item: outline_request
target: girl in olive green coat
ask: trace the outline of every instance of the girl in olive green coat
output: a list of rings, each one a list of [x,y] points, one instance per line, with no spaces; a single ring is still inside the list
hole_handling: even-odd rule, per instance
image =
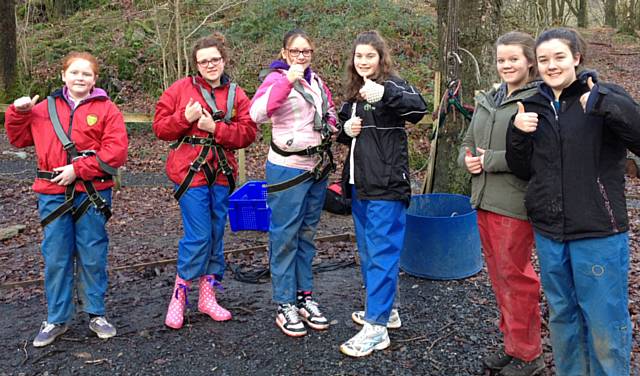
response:
[[[510,32],[500,37],[496,43],[496,65],[498,73],[503,82],[499,87],[478,96],[476,109],[459,153],[459,164],[472,174],[472,204],[478,211],[478,225],[488,271],[501,315],[499,327],[504,336],[504,347],[484,359],[486,367],[501,371],[500,375],[533,375],[545,367],[542,357],[539,300],[540,294],[540,281],[530,261],[533,245],[533,234],[531,226],[527,221],[524,199],[527,183],[510,173],[505,159],[507,127],[511,118],[517,111],[517,102],[535,93],[537,86],[533,37],[521,32]]]

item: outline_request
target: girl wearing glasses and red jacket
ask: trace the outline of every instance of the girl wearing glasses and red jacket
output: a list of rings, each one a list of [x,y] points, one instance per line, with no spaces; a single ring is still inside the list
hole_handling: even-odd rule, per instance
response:
[[[223,35],[217,34],[199,39],[192,48],[192,63],[199,73],[178,80],[163,93],[156,106],[153,129],[159,139],[172,142],[166,165],[166,171],[169,178],[175,185],[174,197],[179,201],[185,236],[179,241],[176,279],[165,321],[166,326],[176,329],[182,328],[184,309],[192,280],[199,279],[199,295],[198,310],[208,315],[215,321],[231,320],[231,313],[217,303],[214,287],[220,288],[225,269],[225,262],[223,254],[223,237],[228,211],[228,198],[237,178],[237,164],[233,150],[247,147],[255,140],[257,128],[249,115],[250,102],[244,91],[229,79],[224,70],[229,58]]]

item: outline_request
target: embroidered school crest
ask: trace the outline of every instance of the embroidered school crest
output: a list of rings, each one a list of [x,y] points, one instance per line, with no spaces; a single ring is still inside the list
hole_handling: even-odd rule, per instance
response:
[[[98,116],[94,114],[89,114],[88,116],[87,114],[86,121],[88,126],[92,126],[96,124],[98,121]]]

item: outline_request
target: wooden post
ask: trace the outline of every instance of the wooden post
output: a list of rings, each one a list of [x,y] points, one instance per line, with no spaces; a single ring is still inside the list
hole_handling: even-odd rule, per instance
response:
[[[239,149],[238,152],[238,170],[239,168],[238,175],[238,187],[246,182],[246,160],[245,149]]]
[[[438,127],[440,119],[440,115],[441,95],[440,91],[441,87],[441,73],[437,70],[435,73],[433,88],[433,95],[434,111],[437,111],[438,116],[433,120],[432,127],[432,132],[435,132],[430,147],[427,171],[422,185],[421,194],[430,193],[432,192],[433,182],[433,178],[435,170],[435,161],[436,155]]]

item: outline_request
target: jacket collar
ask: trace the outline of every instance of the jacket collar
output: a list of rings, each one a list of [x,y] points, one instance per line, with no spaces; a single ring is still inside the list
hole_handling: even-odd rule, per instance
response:
[[[592,77],[594,83],[598,83],[598,75],[596,71],[587,69],[579,68],[577,72],[577,76],[576,80],[563,90],[560,96],[560,99],[574,96],[579,96],[586,92],[587,82],[588,77]],[[539,93],[546,99],[549,101],[555,101],[555,96],[552,89],[545,83],[542,83],[538,88]]]
[[[192,81],[194,85],[197,84],[201,85],[203,87],[207,90],[211,92],[213,89],[209,83],[198,73],[197,75],[193,76]],[[220,86],[218,87],[223,87],[229,85],[231,82],[231,77],[225,73],[223,73],[220,79]]]
[[[100,88],[94,87],[91,92],[89,96],[81,101],[80,103],[96,100],[108,100],[109,97],[106,91]],[[58,89],[51,94],[52,97],[57,98],[62,98],[72,109],[76,107],[75,103],[70,97],[68,93],[68,89],[65,85],[62,88]]]

